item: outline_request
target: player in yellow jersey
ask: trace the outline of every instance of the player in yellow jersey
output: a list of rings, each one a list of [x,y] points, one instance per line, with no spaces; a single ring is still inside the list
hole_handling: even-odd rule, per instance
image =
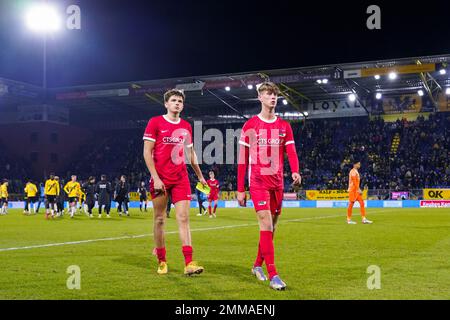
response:
[[[24,212],[25,214],[29,214],[32,210],[35,215],[36,211],[36,207],[37,197],[38,190],[36,184],[35,185],[31,179],[29,179],[24,189],[27,198]],[[31,204],[31,209],[30,206],[30,202]]]
[[[352,169],[349,174],[349,185],[348,189],[349,195],[349,204],[347,212],[347,224],[355,224],[357,223],[351,220],[352,214],[352,210],[355,202],[358,201],[360,205],[361,215],[362,219],[362,223],[366,224],[370,224],[373,222],[366,218],[364,203],[362,196],[362,192],[360,188],[360,176],[358,170],[361,166],[361,163],[359,161],[355,161]]]
[[[44,189],[45,199],[46,213],[45,217],[47,220],[51,214],[51,218],[54,218],[54,213],[55,209],[56,199],[60,192],[59,182],[56,179],[55,181],[55,177],[54,173],[50,173],[50,178],[46,180]]]
[[[8,186],[9,184],[7,179],[4,179],[0,187],[0,214],[4,215],[8,213],[7,211],[8,205],[8,195],[9,197],[8,190]]]
[[[81,191],[81,187],[79,182],[77,182],[77,178],[76,174],[71,176],[71,181],[67,182],[65,186],[64,185],[64,190],[68,196],[69,200],[69,210],[70,216],[72,219],[74,215],[76,210],[76,206],[80,191]]]

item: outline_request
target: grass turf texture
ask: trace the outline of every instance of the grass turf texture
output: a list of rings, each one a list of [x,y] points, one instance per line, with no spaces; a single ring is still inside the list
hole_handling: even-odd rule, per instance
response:
[[[446,209],[368,209],[368,218],[374,220],[373,226],[360,224],[359,209],[354,210],[355,225],[345,224],[345,209],[284,209],[275,237],[275,252],[278,272],[288,286],[285,292],[277,292],[269,288],[268,282],[258,282],[250,272],[256,253],[259,234],[253,209],[218,209],[217,218],[196,217],[197,210],[191,210],[191,225],[195,260],[205,267],[205,272],[200,276],[187,277],[182,274],[184,266],[174,213],[167,221],[166,230],[170,232],[166,237],[169,274],[162,276],[156,274],[156,258],[151,254],[153,246],[152,229],[152,211],[141,213],[135,209],[130,210],[131,217],[118,217],[114,209],[111,218],[90,219],[81,213],[71,220],[68,216],[47,222],[41,213],[36,216],[24,216],[21,210],[11,210],[7,216],[0,216],[0,299],[450,299],[450,212]],[[132,236],[146,235],[142,237],[8,251],[1,249],[84,240]],[[69,276],[66,272],[69,265],[78,265],[81,269],[81,290],[68,290],[65,284]],[[371,264],[381,267],[381,290],[369,290],[366,285],[369,275],[366,270]]]

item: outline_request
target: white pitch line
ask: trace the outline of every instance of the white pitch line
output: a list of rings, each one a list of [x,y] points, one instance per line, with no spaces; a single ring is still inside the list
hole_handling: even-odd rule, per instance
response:
[[[134,235],[128,236],[114,237],[74,241],[57,243],[53,243],[20,247],[4,248],[0,248],[0,252],[22,250],[38,248],[52,247],[59,246],[68,245],[72,245],[96,242],[105,241],[111,241],[127,239],[131,239],[154,236],[152,232],[151,234]],[[213,227],[197,229],[191,229],[191,232],[208,231],[234,228],[254,226],[258,226],[258,223],[247,224],[233,225]],[[325,219],[330,218],[345,217],[345,215],[332,215],[313,217],[294,219],[280,221],[279,223],[296,222],[311,220]],[[371,214],[381,212],[387,212],[393,210],[385,210],[383,211],[374,211],[370,212]],[[178,233],[178,231],[169,231],[164,234],[174,234]]]

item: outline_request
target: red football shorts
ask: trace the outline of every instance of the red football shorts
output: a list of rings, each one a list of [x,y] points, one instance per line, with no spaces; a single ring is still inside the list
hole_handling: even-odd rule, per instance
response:
[[[169,184],[163,181],[166,190],[166,194],[171,196],[172,202],[174,204],[179,201],[186,200],[191,200],[191,190],[189,180],[185,179],[175,184]],[[150,192],[152,199],[157,197],[163,194],[162,192],[156,193],[154,187],[154,182],[152,178],[150,181]]]
[[[283,190],[274,190],[254,189],[250,188],[250,195],[253,202],[254,206],[256,212],[263,210],[270,210],[272,215],[280,215],[282,206],[283,194]]]
[[[208,196],[208,200],[209,202],[214,201],[218,201],[218,194],[211,194],[209,195]]]

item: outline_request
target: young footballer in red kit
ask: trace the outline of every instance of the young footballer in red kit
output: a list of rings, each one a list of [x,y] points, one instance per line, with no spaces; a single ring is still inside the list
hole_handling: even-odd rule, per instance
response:
[[[241,206],[245,206],[245,176],[248,167],[249,191],[255,208],[260,230],[260,236],[257,257],[252,272],[260,281],[268,280],[261,266],[265,261],[270,282],[270,287],[277,290],[283,290],[287,287],[278,275],[275,265],[273,238],[277,222],[280,217],[283,197],[283,169],[284,155],[287,154],[294,184],[300,184],[299,164],[294,141],[292,129],[289,123],[275,116],[275,109],[279,93],[278,87],[270,82],[265,82],[258,87],[258,99],[261,103],[261,112],[246,122],[243,127],[241,137],[239,142],[240,146],[238,165],[238,201]]]
[[[143,154],[147,167],[151,174],[150,189],[154,210],[154,239],[156,247],[156,254],[159,262],[157,274],[166,274],[168,270],[166,258],[166,252],[164,230],[168,198],[169,194],[175,206],[176,215],[185,263],[184,274],[189,275],[202,273],[204,268],[200,266],[192,259],[193,253],[189,220],[189,215],[191,192],[185,160],[186,155],[201,184],[206,185],[206,182],[201,172],[193,146],[191,125],[179,117],[184,105],[185,97],[184,93],[179,90],[171,89],[164,94],[164,100],[167,113],[150,119],[144,133],[144,147]]]
[[[219,182],[216,178],[215,180],[215,175],[214,171],[210,171],[209,174],[210,179],[206,181],[208,182],[207,183],[210,188],[210,193],[208,196],[208,200],[209,204],[208,209],[209,216],[210,218],[214,217],[215,219],[216,215],[216,211],[218,202],[219,190],[220,186]]]

